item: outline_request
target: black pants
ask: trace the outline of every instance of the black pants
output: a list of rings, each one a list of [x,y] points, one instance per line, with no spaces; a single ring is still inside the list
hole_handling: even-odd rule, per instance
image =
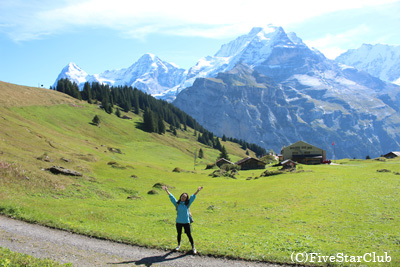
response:
[[[190,223],[185,224],[177,223],[176,222],[177,236],[177,240],[179,245],[181,242],[182,227],[183,229],[184,227],[185,231],[186,235],[187,235],[192,246],[194,245],[194,242],[191,233],[191,227]]]

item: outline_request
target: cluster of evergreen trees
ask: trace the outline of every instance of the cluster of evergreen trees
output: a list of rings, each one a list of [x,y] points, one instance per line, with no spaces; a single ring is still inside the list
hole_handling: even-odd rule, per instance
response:
[[[130,86],[126,86],[110,87],[109,85],[96,82],[91,83],[87,82],[85,83],[82,91],[79,90],[79,86],[74,82],[72,82],[68,79],[60,79],[57,84],[54,90],[65,93],[75,98],[93,103],[101,102],[101,106],[107,113],[111,114],[116,105],[120,107],[124,112],[132,111],[136,114],[140,114],[140,110],[143,110],[144,130],[151,132],[155,132],[162,134],[166,132],[164,121],[170,125],[170,130],[176,135],[176,129],[186,130],[187,125],[192,128],[198,136],[198,141],[221,151],[222,147],[219,138],[204,128],[194,119],[178,108],[164,100],[159,100],[150,95]],[[250,149],[255,152],[258,157],[266,154],[266,150],[258,145],[248,143],[241,140],[233,139],[228,139],[224,136],[222,141],[231,141],[240,144],[243,149]]]
[[[254,152],[257,156],[258,157],[262,157],[262,156],[267,154],[266,150],[263,148],[255,144],[249,143],[241,139],[234,138],[228,137],[228,138],[224,135],[223,134],[222,141],[228,141],[239,144],[241,145],[242,149],[246,150],[248,149]]]

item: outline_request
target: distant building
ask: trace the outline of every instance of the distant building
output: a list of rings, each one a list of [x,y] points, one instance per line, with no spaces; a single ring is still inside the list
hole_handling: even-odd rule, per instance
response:
[[[295,143],[283,148],[281,152],[284,161],[289,159],[296,162],[304,164],[319,164],[326,161],[326,151],[322,149],[307,143],[303,141],[299,141]]]
[[[392,151],[394,152],[390,152],[384,155],[384,157],[389,159],[390,158],[395,158],[400,156],[400,152],[396,151]]]
[[[291,160],[292,159],[288,159],[286,160],[281,162],[280,165],[283,166],[282,169],[289,169],[296,168],[297,163]]]
[[[124,116],[120,118],[125,119],[132,120],[132,118],[126,115],[124,115]]]
[[[224,158],[220,158],[220,159],[216,161],[216,165],[220,168],[222,165],[227,164],[234,165],[234,163]]]
[[[241,170],[260,169],[264,169],[266,164],[266,163],[257,159],[251,157],[247,157],[235,163],[235,164],[240,166],[241,168]]]

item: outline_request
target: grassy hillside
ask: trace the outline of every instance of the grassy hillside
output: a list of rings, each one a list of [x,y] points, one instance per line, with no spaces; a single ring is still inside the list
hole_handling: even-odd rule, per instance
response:
[[[400,205],[398,201],[400,185],[400,160],[376,161],[341,160],[339,165],[301,166],[298,172],[258,178],[263,171],[240,171],[238,179],[210,178],[212,170],[205,170],[205,164],[216,160],[219,152],[196,142],[192,131],[178,131],[178,138],[168,132],[164,135],[150,134],[140,130],[141,118],[129,113],[133,120],[125,120],[107,114],[96,106],[81,102],[56,92],[35,88],[30,88],[0,83],[0,162],[0,212],[21,219],[89,235],[140,245],[170,249],[176,246],[175,219],[175,210],[165,193],[153,186],[158,183],[169,185],[171,192],[177,197],[183,192],[193,193],[199,185],[205,186],[191,208],[195,221],[193,225],[193,234],[199,253],[278,262],[291,262],[290,256],[294,252],[313,252],[325,256],[340,253],[358,257],[375,251],[378,256],[386,252],[391,256],[393,266],[400,265]],[[82,177],[56,175],[44,170],[54,164],[83,173]],[[224,143],[234,162],[245,156],[237,144]],[[194,163],[193,151],[203,148],[205,158]],[[97,127],[90,123],[95,115],[100,116],[101,126]],[[184,235],[183,249],[189,250],[189,243]],[[172,172],[177,166],[183,172]],[[383,168],[391,172],[377,172]],[[157,194],[147,194],[152,189]],[[26,98],[27,92],[34,96]],[[379,263],[368,263],[373,267]]]

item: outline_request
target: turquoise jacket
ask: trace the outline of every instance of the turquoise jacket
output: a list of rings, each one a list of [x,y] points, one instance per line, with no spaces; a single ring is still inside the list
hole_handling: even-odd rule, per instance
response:
[[[177,201],[175,197],[171,194],[169,194],[169,197],[175,208],[177,208],[177,214],[176,223],[178,223],[185,224],[190,223],[189,218],[189,208],[195,199],[196,197],[196,195],[192,195],[189,200],[189,203],[186,207],[185,202],[180,202],[178,208],[177,205]]]

